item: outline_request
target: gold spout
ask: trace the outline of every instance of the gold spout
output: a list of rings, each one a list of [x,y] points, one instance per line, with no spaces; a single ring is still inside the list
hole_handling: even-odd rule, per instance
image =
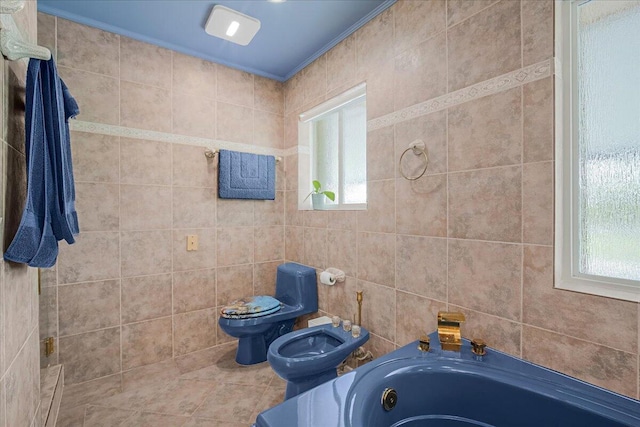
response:
[[[356,324],[361,326],[362,316],[362,307],[363,295],[363,291],[356,291],[357,300],[358,306],[358,311],[357,322]]]
[[[463,313],[457,312],[441,312],[438,313],[438,334],[442,349],[450,351],[460,351],[462,340],[461,342],[460,324],[465,321],[465,317]]]

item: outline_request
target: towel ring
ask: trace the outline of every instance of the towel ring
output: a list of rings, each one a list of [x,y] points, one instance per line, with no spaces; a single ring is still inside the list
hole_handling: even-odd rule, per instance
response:
[[[422,177],[426,173],[428,166],[429,161],[424,142],[420,140],[417,140],[410,144],[409,148],[403,151],[399,161],[399,166],[400,174],[406,179],[411,181],[416,180]],[[406,153],[410,151],[411,149],[416,156],[423,156],[425,160],[425,164],[422,172],[418,175],[413,177],[405,175],[402,169],[402,160]]]

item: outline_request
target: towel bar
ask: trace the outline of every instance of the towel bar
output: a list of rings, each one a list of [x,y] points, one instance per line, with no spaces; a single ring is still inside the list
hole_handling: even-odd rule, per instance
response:
[[[210,159],[214,158],[219,151],[218,149],[210,150],[211,149],[206,149],[204,152],[205,157]],[[276,163],[280,163],[282,160],[283,159],[279,156],[275,156]]]

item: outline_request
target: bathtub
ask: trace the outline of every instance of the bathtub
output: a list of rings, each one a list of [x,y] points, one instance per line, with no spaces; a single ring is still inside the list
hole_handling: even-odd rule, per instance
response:
[[[461,353],[440,350],[437,333],[431,335],[432,348],[428,354],[418,351],[416,341],[345,375],[326,383],[259,414],[255,427],[286,427],[290,426],[327,427],[513,427],[599,427],[640,426],[640,402],[611,392],[489,348],[486,356],[479,360],[472,354],[469,343],[464,341]],[[397,394],[394,407],[389,410],[383,408],[382,396],[386,389],[393,389]]]

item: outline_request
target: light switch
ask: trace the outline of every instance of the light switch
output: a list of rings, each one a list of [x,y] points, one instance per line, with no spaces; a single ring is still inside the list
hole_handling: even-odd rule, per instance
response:
[[[198,236],[196,235],[188,235],[187,238],[187,251],[197,251],[198,249]]]

